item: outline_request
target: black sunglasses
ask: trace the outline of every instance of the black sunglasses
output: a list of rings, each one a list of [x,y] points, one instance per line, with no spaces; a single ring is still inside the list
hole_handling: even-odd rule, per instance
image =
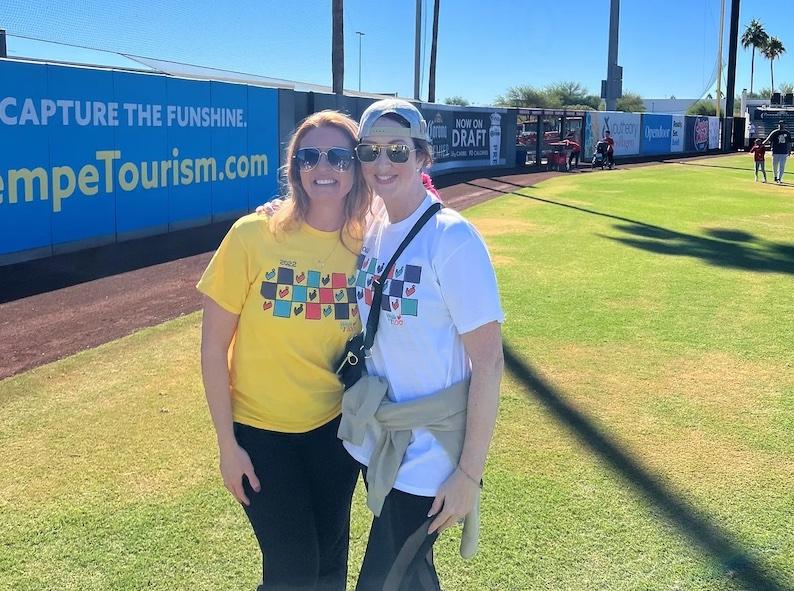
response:
[[[341,172],[347,171],[353,163],[354,159],[354,154],[350,149],[338,147],[329,148],[326,152],[314,147],[299,148],[295,153],[294,158],[299,168],[304,172],[312,170],[318,165],[322,157],[325,156],[327,161],[330,166]]]
[[[416,150],[405,144],[378,144],[360,143],[355,148],[356,155],[361,163],[371,163],[376,161],[380,155],[381,151],[385,151],[388,158],[392,163],[401,164],[407,162],[411,152]]]

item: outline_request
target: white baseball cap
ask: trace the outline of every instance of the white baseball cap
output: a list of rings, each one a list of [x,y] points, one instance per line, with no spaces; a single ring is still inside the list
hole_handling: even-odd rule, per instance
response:
[[[428,126],[420,111],[410,102],[400,99],[383,99],[372,104],[363,112],[359,124],[359,139],[375,135],[401,135],[398,129],[391,127],[378,127],[375,122],[381,117],[388,114],[394,114],[398,115],[407,121],[410,127],[405,129],[406,136],[415,139],[430,141],[428,134]]]

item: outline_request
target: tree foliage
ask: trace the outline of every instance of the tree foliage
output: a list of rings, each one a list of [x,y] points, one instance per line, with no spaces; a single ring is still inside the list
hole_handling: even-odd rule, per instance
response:
[[[756,49],[761,50],[766,46],[769,40],[769,35],[765,30],[761,22],[756,19],[752,19],[746,28],[741,38],[742,47],[745,49],[752,48],[751,68],[751,79],[750,90],[753,91],[754,67],[754,59]]]
[[[772,93],[771,87],[764,87],[755,92],[747,92],[747,98],[752,99],[758,99],[769,100]],[[786,82],[779,85],[776,90],[782,94],[790,93],[794,93],[794,83]]]
[[[459,95],[453,95],[455,96],[448,97],[444,99],[444,103],[448,105],[454,105],[466,107],[471,105],[470,101]]]
[[[646,109],[643,101],[639,94],[630,92],[625,92],[623,96],[617,99],[616,106],[616,110],[627,112],[644,112]]]
[[[495,100],[495,104],[499,106],[513,107],[538,108],[552,108],[557,105],[553,105],[544,90],[528,85],[522,85],[508,88],[504,95],[499,95]]]
[[[692,105],[687,111],[687,115],[695,115],[716,116],[716,107],[715,102],[701,99]]]
[[[506,92],[496,98],[495,104],[501,106],[545,108],[594,109],[598,109],[601,101],[600,97],[589,94],[587,89],[580,83],[569,81],[555,83],[541,89],[530,85],[522,85],[508,88]]]
[[[780,58],[786,51],[786,49],[780,40],[776,36],[771,36],[765,46],[760,50],[763,56],[770,60],[771,84],[773,92],[775,87],[774,82],[774,60]]]

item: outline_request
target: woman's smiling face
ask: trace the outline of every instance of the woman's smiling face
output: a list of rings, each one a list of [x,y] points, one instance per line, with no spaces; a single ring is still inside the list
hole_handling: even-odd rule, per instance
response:
[[[300,169],[300,177],[302,186],[311,201],[321,200],[325,202],[332,201],[338,201],[341,207],[346,196],[352,189],[356,172],[356,165],[354,161],[345,171],[333,166],[329,163],[327,154],[323,154],[315,167],[309,170]],[[301,139],[298,146],[298,150],[305,148],[316,148],[325,153],[332,148],[344,148],[352,152],[353,148],[353,140],[347,133],[336,127],[327,125],[309,130]]]
[[[421,167],[426,163],[417,160],[414,141],[406,135],[407,128],[391,118],[381,117],[376,121],[378,129],[382,129],[386,132],[360,139],[362,144],[403,144],[408,145],[411,151],[406,162],[402,163],[392,163],[383,149],[375,161],[370,163],[362,162],[361,167],[363,176],[370,188],[385,201],[397,199],[411,195],[416,183],[421,182],[420,177]],[[395,130],[393,134],[389,133],[390,128]]]

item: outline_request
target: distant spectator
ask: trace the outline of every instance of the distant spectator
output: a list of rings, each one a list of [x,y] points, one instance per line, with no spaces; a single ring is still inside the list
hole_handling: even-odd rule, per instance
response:
[[[568,168],[571,169],[575,162],[575,167],[579,166],[581,150],[581,145],[575,141],[576,137],[574,132],[569,132],[567,136],[565,141],[566,147],[571,150],[568,160]]]
[[[771,132],[767,138],[762,143],[771,145],[772,153],[774,179],[777,184],[782,183],[787,158],[791,151],[792,147],[792,135],[790,131],[785,128],[785,120],[780,120],[777,129]]]
[[[756,138],[757,130],[755,124],[751,122],[749,125],[748,130],[748,138],[751,144],[753,143]]]
[[[606,158],[608,164],[614,165],[614,141],[609,130],[605,130],[604,133],[603,141],[607,143],[609,147],[607,151]]]
[[[754,158],[755,168],[755,181],[758,182],[758,175],[759,169],[763,174],[763,183],[767,183],[767,179],[765,169],[765,155],[766,149],[763,144],[762,140],[759,137],[755,142],[750,151]]]

